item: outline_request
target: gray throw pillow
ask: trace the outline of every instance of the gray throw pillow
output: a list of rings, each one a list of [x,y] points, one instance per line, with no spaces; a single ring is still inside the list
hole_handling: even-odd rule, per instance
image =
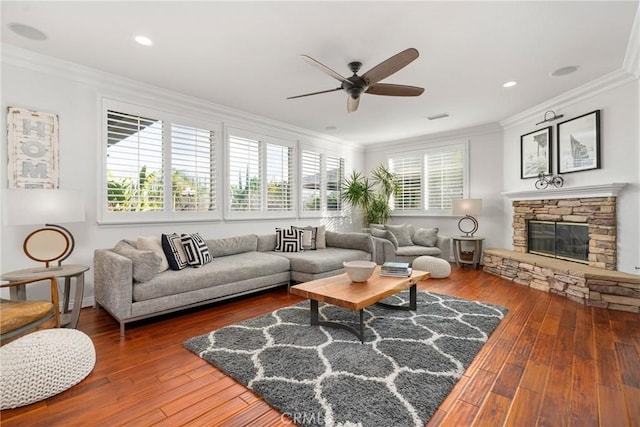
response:
[[[134,280],[141,283],[149,281],[158,274],[163,259],[155,252],[148,250],[138,250],[130,241],[122,240],[117,243],[113,250],[116,253],[132,260],[133,268],[133,276]]]
[[[394,249],[398,247],[398,242],[394,235],[388,231],[386,230],[375,228],[371,228],[370,231],[371,235],[375,237],[383,238],[389,240],[394,245]]]
[[[386,229],[392,234],[397,238],[398,246],[413,246],[414,244],[411,238],[411,230],[407,224],[400,225],[386,225]]]
[[[164,271],[169,269],[169,264],[165,254],[162,247],[161,238],[157,236],[151,236],[149,237],[141,236],[137,238],[136,247],[140,250],[147,250],[152,251],[158,254],[161,258],[161,263],[159,271],[160,272]]]
[[[385,230],[385,225],[381,224],[369,224],[369,228],[373,229],[384,230]]]
[[[423,228],[418,228],[415,232],[413,239],[413,243],[416,245],[428,247],[433,247],[436,245],[438,234],[439,228],[431,228],[427,229]]]

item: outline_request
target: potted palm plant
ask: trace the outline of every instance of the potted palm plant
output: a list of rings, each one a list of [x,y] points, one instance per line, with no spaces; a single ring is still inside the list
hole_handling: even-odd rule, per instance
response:
[[[354,170],[351,175],[345,179],[343,186],[342,199],[354,208],[358,208],[362,210],[363,214],[363,225],[366,229],[370,224],[385,224],[389,218],[391,213],[390,198],[397,193],[399,187],[396,175],[392,172],[385,165],[381,164],[374,169],[371,179]]]

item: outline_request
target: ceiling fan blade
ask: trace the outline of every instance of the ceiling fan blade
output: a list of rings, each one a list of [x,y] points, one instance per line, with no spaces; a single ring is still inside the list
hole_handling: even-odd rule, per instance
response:
[[[321,91],[310,93],[305,94],[296,96],[288,97],[285,99],[293,99],[303,97],[320,94],[332,92],[340,90],[343,88],[339,87],[338,88]]]
[[[359,97],[354,99],[353,97],[349,96],[348,95],[347,109],[348,113],[351,113],[356,111],[359,105],[359,101],[360,99]]]
[[[413,48],[409,48],[393,56],[372,68],[361,76],[366,81],[368,85],[374,84],[393,74],[401,69],[417,58],[419,54],[417,50]]]
[[[377,83],[370,86],[365,92],[369,94],[391,96],[419,96],[424,92],[424,88],[413,86],[405,85],[389,84]]]
[[[307,55],[300,55],[306,62],[322,71],[326,74],[332,77],[341,82],[348,81],[345,77],[342,76],[338,73],[314,59]]]

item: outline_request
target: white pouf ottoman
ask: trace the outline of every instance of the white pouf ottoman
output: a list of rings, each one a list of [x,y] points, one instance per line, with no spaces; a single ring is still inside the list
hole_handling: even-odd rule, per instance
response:
[[[414,260],[412,264],[412,268],[419,270],[426,271],[431,273],[431,278],[445,278],[449,276],[451,272],[451,267],[450,263],[443,259],[430,256],[420,256]]]
[[[83,380],[93,369],[96,359],[95,348],[90,338],[82,332],[74,329],[47,329],[28,334],[9,343],[0,348],[0,410],[9,409],[27,405],[46,399],[68,389]]]

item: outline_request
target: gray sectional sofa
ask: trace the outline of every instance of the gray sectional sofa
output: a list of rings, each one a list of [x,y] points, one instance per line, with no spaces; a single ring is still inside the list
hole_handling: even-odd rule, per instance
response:
[[[326,248],[297,252],[275,252],[276,235],[249,235],[218,239],[204,240],[214,260],[198,268],[187,268],[178,271],[170,270],[162,271],[147,281],[141,282],[134,280],[135,256],[129,257],[122,255],[111,249],[96,249],[94,255],[94,286],[96,307],[104,307],[120,324],[120,334],[124,336],[126,324],[131,322],[197,306],[295,282],[302,282],[343,273],[343,261],[358,260],[372,260],[374,248],[371,236],[365,233],[341,233],[326,231]]]

